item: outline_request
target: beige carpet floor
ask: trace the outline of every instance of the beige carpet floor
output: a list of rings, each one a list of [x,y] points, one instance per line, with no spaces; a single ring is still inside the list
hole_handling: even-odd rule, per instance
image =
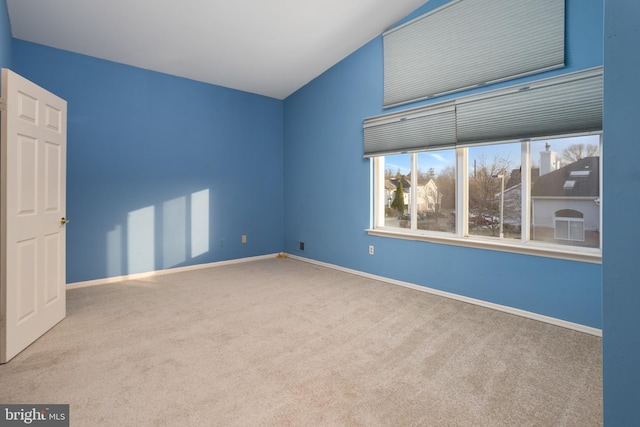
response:
[[[598,426],[602,424],[601,338],[291,259],[274,258],[67,291],[68,317],[9,363],[0,366],[0,403],[69,403],[71,426]]]

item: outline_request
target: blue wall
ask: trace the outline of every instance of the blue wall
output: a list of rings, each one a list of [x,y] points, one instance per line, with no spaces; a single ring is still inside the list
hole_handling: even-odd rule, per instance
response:
[[[606,0],[605,5],[605,67],[604,162],[604,210],[603,309],[604,315],[603,348],[604,406],[605,425],[616,426],[640,426],[640,270],[637,243],[640,239],[640,229],[638,225],[638,213],[640,209],[640,170],[637,163],[640,158],[640,133],[638,128],[640,88],[638,73],[640,66],[640,3],[636,0]]]
[[[601,310],[601,265],[446,245],[370,236],[364,231],[370,224],[370,161],[363,158],[362,121],[365,117],[382,114],[383,84],[382,38],[378,37],[285,100],[284,113],[284,179],[285,183],[284,236],[285,251],[320,261],[513,307],[598,328],[602,327]],[[567,0],[567,21],[566,68],[464,93],[470,93],[602,65],[602,0]],[[409,17],[427,12],[447,2],[431,0]],[[394,109],[404,109],[461,95],[457,94]],[[368,255],[368,245],[375,245],[375,256]],[[304,252],[298,250],[298,241],[306,243]]]
[[[11,68],[12,52],[12,38],[8,12],[7,7],[6,0],[0,0],[0,68]]]
[[[67,283],[181,266],[281,252],[282,247],[283,167],[282,138],[282,101],[118,64],[14,39],[13,60],[15,71],[68,101],[67,215],[71,220],[67,229]],[[246,244],[240,243],[243,233],[249,238]]]

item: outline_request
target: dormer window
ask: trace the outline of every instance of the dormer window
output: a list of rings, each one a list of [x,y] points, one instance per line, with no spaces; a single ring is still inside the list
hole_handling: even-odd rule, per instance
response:
[[[582,170],[580,171],[571,171],[570,173],[570,177],[574,178],[578,178],[581,177],[585,178],[589,176],[591,171],[589,170]]]

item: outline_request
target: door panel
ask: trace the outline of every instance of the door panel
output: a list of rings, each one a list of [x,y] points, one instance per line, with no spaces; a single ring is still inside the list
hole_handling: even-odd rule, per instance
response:
[[[65,275],[65,225],[59,220],[66,215],[66,102],[9,70],[2,69],[2,97],[6,105],[2,115],[2,150],[1,154],[2,190],[1,230],[0,283],[0,363],[5,363],[64,318],[66,314]]]
[[[18,289],[18,310],[17,315],[18,325],[36,313],[36,298],[37,294],[35,272],[33,267],[37,262],[36,256],[37,250],[37,239],[31,239],[23,242],[18,242],[16,246],[17,252],[17,271],[16,279],[21,285]]]
[[[18,179],[17,183],[18,201],[18,215],[31,215],[35,214],[36,202],[37,168],[37,140],[23,135],[17,135],[17,144],[18,156],[16,164],[16,172]]]
[[[17,118],[26,122],[33,124],[37,124],[38,103],[37,99],[25,93],[20,90],[17,90]]]
[[[60,295],[61,290],[58,281],[60,274],[59,270],[60,264],[60,237],[59,233],[55,233],[44,237],[44,269],[43,273],[44,287],[44,301],[46,307],[56,302]]]
[[[45,193],[45,203],[44,208],[47,213],[55,212],[60,212],[60,197],[61,191],[60,184],[61,162],[61,149],[60,145],[47,141],[45,143],[45,180],[46,184]]]
[[[45,107],[45,126],[49,129],[58,133],[62,132],[62,118],[63,116],[61,111],[57,108],[51,105],[46,104]]]

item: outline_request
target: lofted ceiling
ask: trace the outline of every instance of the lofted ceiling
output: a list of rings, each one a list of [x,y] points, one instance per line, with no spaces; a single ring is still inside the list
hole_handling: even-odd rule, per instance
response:
[[[138,67],[280,99],[285,98],[425,3],[426,0],[120,0],[7,0],[12,33],[15,38]]]

